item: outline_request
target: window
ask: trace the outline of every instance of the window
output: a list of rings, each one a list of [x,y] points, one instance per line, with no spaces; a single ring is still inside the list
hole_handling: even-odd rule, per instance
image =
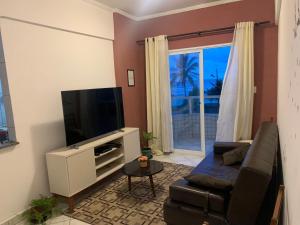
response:
[[[12,108],[11,104],[7,78],[6,67],[4,56],[2,41],[1,36],[1,32],[0,34],[0,148],[2,148],[10,145],[17,144],[13,119]]]
[[[219,109],[219,101],[224,77],[226,70],[231,47],[228,45],[222,45],[218,46],[206,47],[191,49],[183,49],[170,52],[169,60],[170,64],[171,97],[172,103],[173,134],[174,148],[182,150],[202,151],[205,152],[205,149],[211,150],[216,137],[216,128]]]

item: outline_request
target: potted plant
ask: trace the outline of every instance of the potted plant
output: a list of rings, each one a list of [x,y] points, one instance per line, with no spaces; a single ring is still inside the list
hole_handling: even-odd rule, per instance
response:
[[[151,147],[149,146],[149,142],[157,138],[155,137],[154,137],[152,132],[143,132],[144,146],[142,149],[142,153],[143,155],[148,157],[148,159],[152,159],[153,158],[152,151]]]
[[[53,197],[49,197],[41,196],[41,198],[39,199],[35,199],[31,201],[30,206],[31,208],[27,211],[26,211],[24,215],[27,219],[27,221],[31,224],[45,224],[46,221],[54,215],[52,214],[58,213],[57,202],[55,198]]]

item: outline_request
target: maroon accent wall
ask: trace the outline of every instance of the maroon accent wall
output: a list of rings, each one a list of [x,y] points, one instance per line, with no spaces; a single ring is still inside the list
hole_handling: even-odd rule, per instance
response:
[[[138,22],[132,20],[117,13],[114,14],[115,36],[114,47],[116,78],[117,85],[123,87],[125,118],[126,126],[133,126],[145,130],[147,125],[146,116],[146,101],[145,66],[144,45],[139,45],[135,42],[144,38],[162,34],[171,35],[232,26],[237,22],[246,21],[257,21],[255,22],[269,21],[274,22],[275,12],[274,0],[244,0],[242,1],[206,8]],[[277,113],[277,26],[271,27],[257,27],[255,30],[255,83],[257,87],[257,92],[255,96],[254,111],[253,134],[263,120],[272,120],[276,121]],[[221,34],[212,36],[173,41],[169,42],[169,49],[176,49],[201,46],[231,42],[233,34]],[[135,69],[136,87],[127,87],[127,69]]]

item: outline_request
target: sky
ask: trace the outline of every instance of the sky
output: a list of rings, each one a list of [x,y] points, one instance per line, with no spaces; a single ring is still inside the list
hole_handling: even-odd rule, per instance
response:
[[[223,47],[211,48],[207,48],[203,50],[204,75],[204,92],[214,86],[210,83],[212,82],[214,83],[216,78],[217,73],[219,79],[223,80],[226,71],[227,65],[228,60],[230,52],[230,46],[221,46]],[[199,53],[187,53],[189,58],[195,57],[195,62],[197,62],[197,65],[192,71],[191,77],[193,78],[194,82],[199,89]],[[170,67],[171,80],[177,75],[173,75],[178,71],[177,66],[177,61],[180,55],[170,55],[169,59]],[[172,96],[184,96],[185,94],[183,87],[179,82],[176,86],[172,85]],[[192,85],[188,84],[187,87],[187,94],[192,90]]]

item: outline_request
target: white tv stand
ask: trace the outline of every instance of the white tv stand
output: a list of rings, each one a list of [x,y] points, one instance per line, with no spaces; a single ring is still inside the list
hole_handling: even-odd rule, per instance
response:
[[[66,147],[51,151],[46,154],[48,173],[50,188],[50,192],[57,195],[66,197],[68,198],[69,208],[72,212],[74,205],[73,200],[73,196],[78,193],[115,172],[122,168],[124,164],[133,160],[141,155],[140,148],[140,143],[139,128],[125,128],[121,131],[93,141],[73,149]],[[112,141],[120,143],[122,146],[119,148],[115,148],[98,156],[94,156],[94,150],[95,148]]]

